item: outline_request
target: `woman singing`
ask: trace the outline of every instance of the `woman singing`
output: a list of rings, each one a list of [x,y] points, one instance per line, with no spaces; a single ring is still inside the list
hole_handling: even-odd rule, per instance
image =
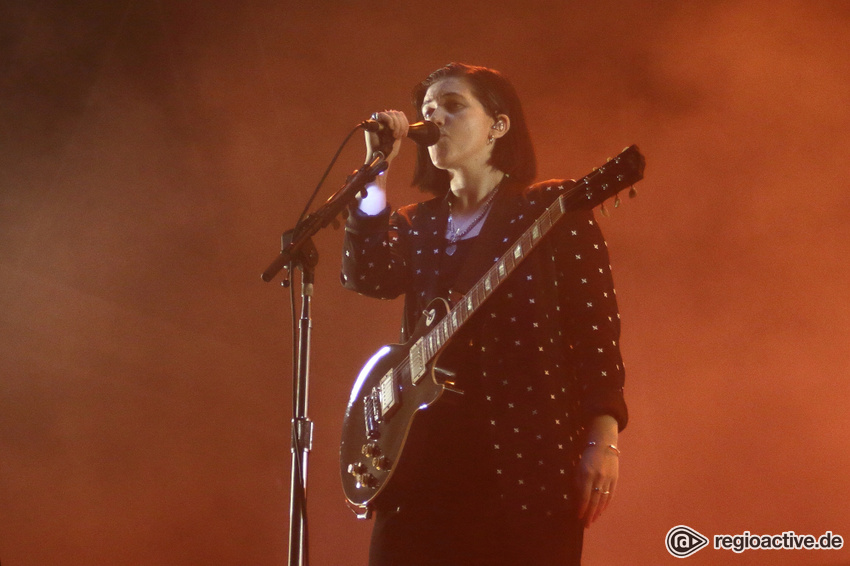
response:
[[[370,555],[370,566],[569,565],[580,564],[583,530],[603,513],[614,497],[618,474],[618,433],[628,422],[623,394],[624,373],[619,348],[620,324],[606,245],[591,212],[569,212],[450,342],[441,358],[453,368],[461,395],[449,393],[416,417],[405,451],[388,490],[377,501]],[[433,73],[413,90],[417,118],[439,126],[439,142],[418,152],[414,183],[435,198],[390,212],[385,193],[386,175],[381,175],[349,217],[345,236],[342,279],[345,287],[374,298],[406,297],[402,336],[405,341],[430,300],[466,292],[552,202],[573,184],[569,181],[548,181],[531,185],[537,172],[534,152],[517,93],[504,76],[491,69],[453,63]],[[392,135],[391,163],[410,125],[404,113],[387,110],[376,115]],[[377,134],[367,133],[367,155],[382,142]]]

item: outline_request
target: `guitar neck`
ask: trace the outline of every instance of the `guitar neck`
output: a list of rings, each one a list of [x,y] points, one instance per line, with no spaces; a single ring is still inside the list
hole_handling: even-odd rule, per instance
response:
[[[567,202],[571,194],[577,193],[578,185],[566,194],[559,196],[545,211],[474,285],[464,297],[454,305],[449,313],[424,338],[425,354],[429,360],[445,345],[475,312],[496,290],[504,282],[562,217],[568,209]]]
[[[571,210],[582,209],[589,210],[623,189],[642,179],[645,162],[636,146],[630,146],[609,162],[585,176],[552,203],[488,270],[469,291],[434,328],[423,337],[422,343],[424,358],[428,360],[433,358],[475,312],[513,272],[566,213]]]

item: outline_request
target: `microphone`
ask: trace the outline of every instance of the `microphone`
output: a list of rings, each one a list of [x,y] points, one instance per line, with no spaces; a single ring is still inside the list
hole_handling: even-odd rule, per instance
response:
[[[410,124],[407,136],[416,143],[425,147],[433,145],[440,139],[440,134],[439,127],[431,121],[422,121],[416,123]],[[358,125],[367,131],[379,133],[389,131],[389,128],[383,123],[373,119],[363,121]]]

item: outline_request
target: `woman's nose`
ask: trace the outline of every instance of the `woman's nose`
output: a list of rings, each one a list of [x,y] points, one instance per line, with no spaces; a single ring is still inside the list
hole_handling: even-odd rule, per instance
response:
[[[428,118],[428,120],[433,122],[439,126],[443,126],[445,119],[445,114],[440,108],[436,108],[431,114]]]

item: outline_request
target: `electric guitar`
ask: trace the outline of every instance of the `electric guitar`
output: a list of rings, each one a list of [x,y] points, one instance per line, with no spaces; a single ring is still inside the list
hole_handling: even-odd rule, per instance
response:
[[[384,492],[394,473],[416,414],[436,402],[446,390],[457,390],[452,380],[453,374],[437,366],[438,358],[458,330],[528,255],[567,211],[592,208],[643,178],[645,161],[636,146],[630,146],[617,156],[587,175],[554,201],[508,249],[464,296],[452,306],[442,298],[434,299],[427,307],[406,344],[386,345],[372,356],[358,375],[349,398],[344,418],[340,454],[340,466],[344,493],[349,504],[360,518],[369,518],[371,504]],[[614,206],[620,205],[618,196]]]

